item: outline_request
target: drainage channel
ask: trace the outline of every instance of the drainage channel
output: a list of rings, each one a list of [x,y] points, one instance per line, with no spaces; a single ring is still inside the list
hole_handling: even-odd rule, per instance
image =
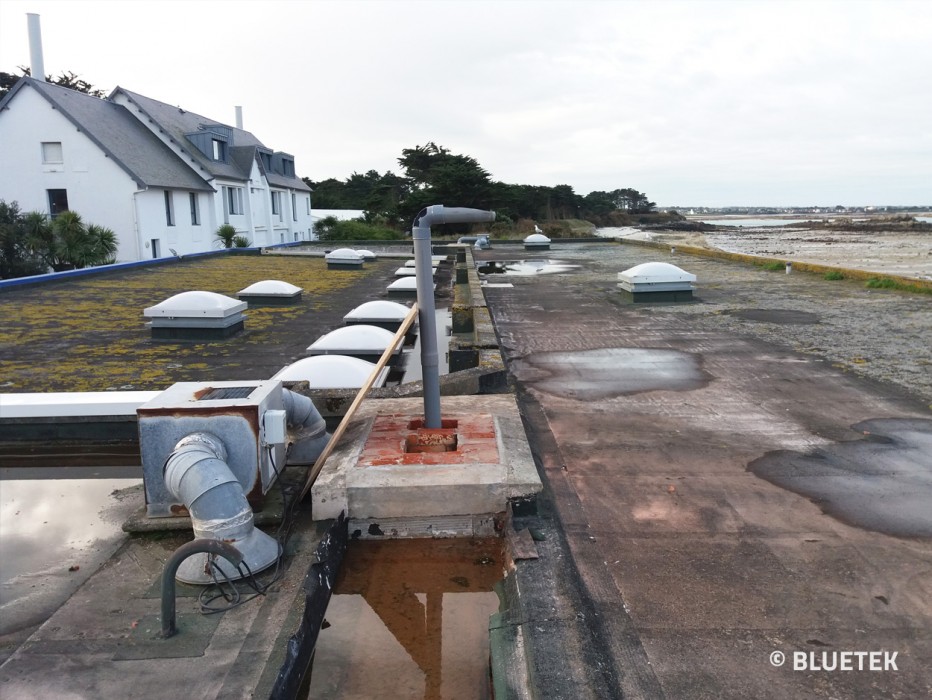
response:
[[[504,577],[503,542],[500,538],[479,539],[421,539],[350,542],[336,581],[316,646],[306,699],[375,697],[436,698],[483,700],[491,697],[489,661],[489,617],[499,609],[498,595],[492,589]]]

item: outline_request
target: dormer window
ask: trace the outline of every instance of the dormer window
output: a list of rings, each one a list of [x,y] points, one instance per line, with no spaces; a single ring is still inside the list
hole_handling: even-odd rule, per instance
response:
[[[261,160],[263,166],[266,172],[273,172],[272,163],[272,154],[260,151],[259,153]]]
[[[282,160],[284,173],[283,174],[288,177],[295,177],[295,173],[294,160],[284,159]]]

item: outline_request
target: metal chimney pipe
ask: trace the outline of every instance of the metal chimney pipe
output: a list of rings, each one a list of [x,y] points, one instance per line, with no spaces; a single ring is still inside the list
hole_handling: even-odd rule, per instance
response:
[[[243,128],[243,110],[242,106],[235,106],[235,122],[236,128],[242,130]]]
[[[40,16],[34,13],[27,13],[27,21],[30,50],[31,75],[34,79],[45,82],[45,73],[41,35]]]
[[[414,247],[421,350],[422,375],[424,399],[424,427],[434,429],[442,428],[440,404],[439,371],[436,326],[436,316],[432,267],[431,224],[456,223],[473,223],[494,222],[496,212],[469,208],[448,208],[443,205],[434,205],[424,209],[416,216],[412,229]]]

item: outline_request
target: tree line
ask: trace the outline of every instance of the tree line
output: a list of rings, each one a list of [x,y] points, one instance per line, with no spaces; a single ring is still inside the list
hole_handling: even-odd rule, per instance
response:
[[[398,161],[402,171],[401,176],[389,171],[382,174],[373,169],[363,174],[354,173],[345,180],[330,178],[321,181],[303,180],[313,189],[314,209],[355,209],[364,211],[366,220],[397,228],[407,228],[421,208],[434,204],[492,209],[497,212],[497,222],[507,225],[522,220],[546,222],[570,219],[583,219],[601,227],[639,222],[637,218],[655,214],[655,205],[644,193],[632,188],[622,188],[611,191],[593,191],[584,196],[575,193],[571,185],[542,186],[513,184],[495,181],[476,159],[468,155],[456,154],[432,141],[425,145],[404,149]]]
[[[67,71],[61,73],[58,77],[54,77],[50,74],[46,76],[46,82],[84,93],[97,98],[102,98],[106,97],[106,91],[96,88],[73,72]],[[31,76],[31,68],[19,66],[20,75],[0,71],[0,100],[6,95],[22,77]]]

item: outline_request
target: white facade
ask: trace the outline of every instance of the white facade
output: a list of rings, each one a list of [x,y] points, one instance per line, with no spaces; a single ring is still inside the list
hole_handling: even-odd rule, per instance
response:
[[[14,108],[4,110],[0,119],[0,199],[9,202],[17,201],[22,212],[36,211],[49,212],[49,190],[65,190],[69,209],[78,212],[86,223],[97,224],[126,234],[118,236],[118,261],[141,259],[139,240],[135,235],[135,202],[136,184],[128,174],[104,154],[85,133],[79,131],[57,110],[34,90],[21,90]],[[61,163],[45,162],[43,144],[60,143]]]
[[[250,133],[117,88],[106,101],[24,77],[0,103],[0,200],[18,203],[21,211],[40,211],[53,215],[62,202],[86,222],[112,228],[118,239],[117,261],[123,262],[217,250],[216,229],[228,222],[255,247],[312,239],[311,190],[294,173],[293,158],[266,148]],[[202,146],[215,130],[225,139],[221,158],[213,159]]]

